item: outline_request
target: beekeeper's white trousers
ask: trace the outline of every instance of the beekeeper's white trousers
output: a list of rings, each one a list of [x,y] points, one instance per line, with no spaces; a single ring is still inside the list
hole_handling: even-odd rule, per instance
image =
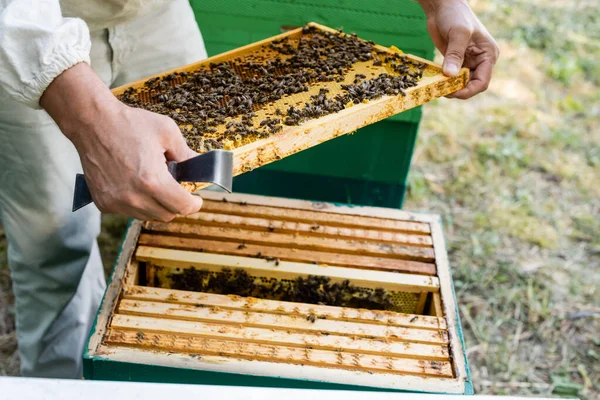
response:
[[[8,241],[8,255],[16,302],[17,333],[21,360],[21,373],[26,376],[76,378],[82,377],[82,352],[105,288],[102,265],[96,240],[100,230],[100,213],[92,204],[72,214],[71,209],[75,174],[81,170],[78,154],[46,112],[31,109],[8,99],[5,92],[0,91],[0,216]],[[113,87],[205,58],[206,52],[188,0],[176,0],[164,8],[131,22],[105,30],[92,33],[91,65],[106,84]]]

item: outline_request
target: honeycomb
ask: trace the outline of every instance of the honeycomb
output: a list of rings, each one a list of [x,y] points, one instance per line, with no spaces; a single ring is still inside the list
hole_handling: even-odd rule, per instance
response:
[[[288,126],[300,125],[308,120],[322,117],[383,96],[406,96],[407,90],[417,85],[421,78],[439,73],[431,66],[413,60],[401,54],[382,50],[372,42],[359,39],[356,35],[325,31],[312,26],[306,26],[298,35],[272,40],[260,46],[246,50],[236,51],[235,55],[219,62],[203,63],[188,71],[174,72],[147,80],[141,85],[130,86],[116,96],[126,104],[169,116],[177,122],[189,146],[200,153],[216,149],[232,150],[283,131]]]

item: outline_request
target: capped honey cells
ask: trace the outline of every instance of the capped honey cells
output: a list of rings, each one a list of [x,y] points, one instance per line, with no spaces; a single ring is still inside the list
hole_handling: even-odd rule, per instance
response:
[[[211,64],[190,72],[177,72],[148,80],[142,88],[128,88],[118,97],[125,104],[169,116],[177,122],[189,146],[199,152],[221,149],[232,149],[282,131],[285,127],[299,125],[308,120],[318,118],[387,95],[393,96],[406,95],[405,90],[417,85],[427,65],[409,59],[402,54],[379,51],[372,41],[361,40],[354,34],[324,31],[311,26],[305,26],[300,37],[288,37],[271,41],[258,50],[225,62]],[[368,66],[370,73],[355,73],[354,68],[359,64]],[[277,107],[271,106],[277,101]]]

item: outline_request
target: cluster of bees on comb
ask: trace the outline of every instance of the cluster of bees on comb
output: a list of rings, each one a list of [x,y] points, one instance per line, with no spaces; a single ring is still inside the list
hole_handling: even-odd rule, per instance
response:
[[[264,281],[251,276],[244,270],[223,268],[220,273],[191,267],[182,273],[169,275],[172,289],[212,293],[227,295],[251,296],[260,298],[303,303],[378,310],[390,310],[393,306],[390,295],[385,289],[364,290],[351,284],[348,280],[332,283],[329,277],[317,276],[298,277],[293,280],[277,280],[273,279]]]
[[[405,90],[416,85],[423,74],[425,64],[412,61],[400,54],[381,51],[375,48],[374,42],[359,39],[355,34],[323,31],[311,26],[305,26],[299,39],[284,38],[272,41],[254,56],[241,57],[227,62],[215,63],[191,72],[177,72],[148,80],[142,88],[127,88],[119,98],[125,104],[169,116],[177,122],[189,146],[199,152],[238,147],[256,139],[268,137],[282,130],[286,126],[298,125],[309,119],[317,118],[340,111],[349,106],[387,95],[405,95]],[[335,94],[331,94],[329,88],[322,88],[304,104],[279,108],[262,118],[257,118],[257,111],[270,103],[295,94],[310,91],[310,85],[321,82],[337,82],[341,90]],[[352,66],[360,62],[368,62],[375,67],[384,65],[393,73],[381,73],[371,79],[363,74],[352,75]]]

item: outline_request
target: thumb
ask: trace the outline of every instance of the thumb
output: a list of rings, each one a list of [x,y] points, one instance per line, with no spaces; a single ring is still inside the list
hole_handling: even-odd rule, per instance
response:
[[[180,162],[189,159],[198,155],[199,154],[189,148],[182,134],[178,131],[173,133],[171,138],[170,138],[168,147],[166,150],[165,155],[168,161],[173,161]]]
[[[202,198],[200,196],[191,194],[175,180],[167,170],[166,168],[160,168],[160,172],[155,176],[158,180],[157,187],[161,189],[152,193],[153,197],[167,209],[174,214],[187,215],[197,212],[201,209],[203,202]]]
[[[448,76],[456,76],[459,72],[463,64],[465,53],[472,34],[470,29],[462,26],[453,28],[448,33],[448,43],[446,51],[444,55],[443,70],[444,74]]]

